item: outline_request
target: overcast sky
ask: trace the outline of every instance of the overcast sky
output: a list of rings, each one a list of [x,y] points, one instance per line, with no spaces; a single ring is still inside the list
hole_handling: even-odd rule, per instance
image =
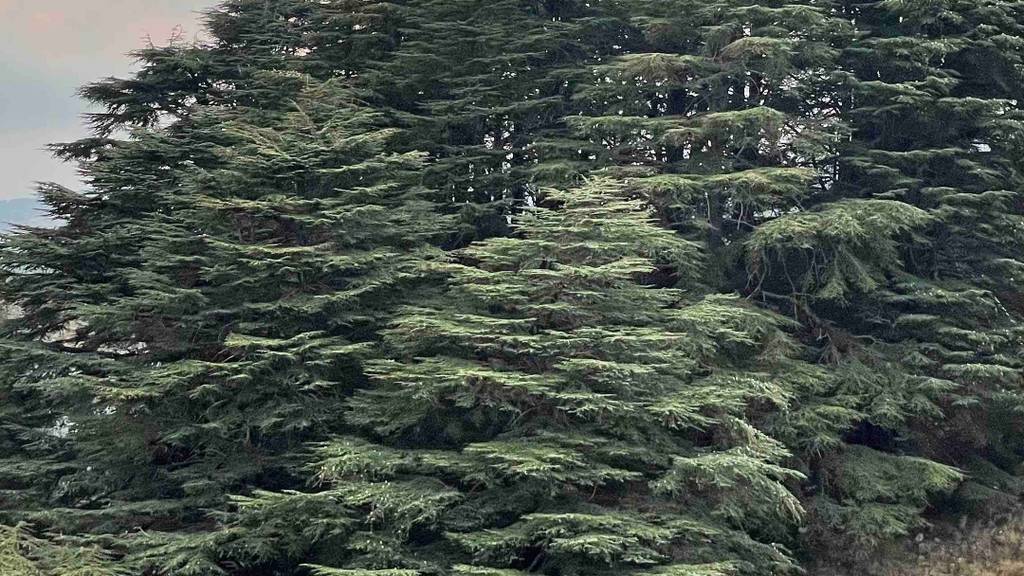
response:
[[[87,108],[74,94],[78,86],[107,76],[123,76],[132,70],[132,61],[125,53],[143,46],[148,34],[157,43],[164,43],[177,26],[182,26],[188,39],[199,33],[200,11],[214,4],[214,0],[0,0],[0,199],[32,196],[34,181],[55,181],[67,185],[78,185],[74,168],[53,160],[44,148],[48,143],[72,140],[85,135],[81,115]]]

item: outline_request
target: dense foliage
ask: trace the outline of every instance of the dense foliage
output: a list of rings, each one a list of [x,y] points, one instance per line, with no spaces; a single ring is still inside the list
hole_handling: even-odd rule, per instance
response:
[[[799,573],[801,564],[851,562],[924,525],[936,513],[984,514],[1024,495],[1023,292],[1024,188],[1024,4],[1011,0],[446,0],[228,0],[208,14],[209,41],[144,48],[134,77],[104,80],[81,90],[103,110],[90,116],[95,136],[53,148],[80,167],[90,186],[82,192],[45,184],[39,191],[60,227],[19,229],[0,244],[0,300],[18,307],[0,335],[0,574],[52,576],[321,576],[512,575],[763,576]]]

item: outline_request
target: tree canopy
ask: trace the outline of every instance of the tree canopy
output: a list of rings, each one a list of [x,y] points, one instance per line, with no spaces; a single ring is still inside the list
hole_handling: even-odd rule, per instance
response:
[[[0,240],[0,299],[20,311],[0,328],[0,574],[43,576],[761,576],[799,574],[803,565],[854,562],[944,514],[984,514],[1016,504],[1024,491],[1024,366],[1023,157],[1024,4],[1013,0],[401,0],[225,0],[207,14],[208,41],[146,47],[133,77],[104,79],[81,90],[101,111],[90,115],[92,137],[52,147],[57,155],[79,165],[87,184],[81,191],[45,184],[38,191],[58,226],[20,227]]]

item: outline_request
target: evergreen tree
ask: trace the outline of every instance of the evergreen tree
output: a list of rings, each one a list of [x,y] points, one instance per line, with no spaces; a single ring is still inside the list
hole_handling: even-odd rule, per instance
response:
[[[220,107],[194,111],[168,129],[138,131],[131,140],[106,145],[87,169],[96,192],[80,196],[60,190],[64,203],[56,207],[68,223],[56,231],[31,230],[9,237],[3,247],[5,300],[17,302],[25,314],[9,325],[3,349],[6,389],[46,408],[53,427],[62,418],[68,430],[50,432],[60,467],[32,483],[46,495],[35,508],[11,507],[12,520],[29,520],[61,533],[94,535],[90,542],[113,546],[122,564],[185,574],[217,573],[216,557],[190,556],[189,543],[216,529],[207,513],[224,508],[228,494],[304,481],[295,450],[329,430],[338,417],[340,402],[360,380],[359,361],[383,316],[416,284],[422,259],[431,257],[430,240],[446,228],[409,175],[422,163],[418,154],[395,154],[385,149],[395,135],[381,114],[362,105],[360,95],[340,80],[320,82],[297,74],[268,72],[263,80],[276,91],[278,107]]]
[[[371,385],[350,398],[345,417],[353,431],[316,447],[322,492],[262,495],[245,503],[255,527],[274,509],[318,502],[347,511],[345,527],[327,535],[312,523],[302,540],[328,539],[337,569],[317,568],[319,574],[689,574],[784,573],[791,565],[785,551],[774,545],[800,517],[800,505],[784,484],[799,475],[778,465],[786,451],[751,425],[747,414],[786,404],[787,396],[770,375],[786,363],[790,345],[773,317],[728,298],[704,297],[692,287],[702,268],[699,248],[657,225],[646,203],[611,181],[599,179],[571,191],[545,191],[540,207],[529,208],[516,222],[514,237],[490,239],[454,253],[451,262],[440,266],[451,287],[437,298],[405,309],[385,334],[391,359],[370,363]],[[678,277],[680,288],[656,287],[667,275]]]
[[[648,5],[639,2],[632,11],[639,47],[594,69],[594,80],[574,96],[585,104],[585,113],[571,121],[578,134],[590,144],[585,151],[600,165],[615,165],[619,174],[660,204],[671,224],[717,251],[747,236],[752,228],[782,213],[799,208],[808,196],[825,193],[830,180],[828,165],[834,154],[834,143],[844,132],[836,120],[833,85],[842,75],[835,69],[836,43],[846,35],[847,27],[819,3],[775,3],[739,1],[697,2],[685,0]]]
[[[365,380],[362,362],[374,356],[378,330],[400,302],[408,302],[427,274],[418,262],[434,257],[434,247],[460,238],[464,228],[430,205],[430,200],[465,201],[469,189],[428,192],[421,184],[426,166],[416,144],[429,143],[447,118],[400,98],[411,94],[422,100],[460,97],[426,91],[429,76],[396,87],[393,75],[417,55],[456,50],[460,45],[434,25],[476,11],[484,21],[502,25],[507,39],[550,20],[550,10],[527,1],[492,14],[489,6],[468,5],[452,12],[442,3],[419,3],[402,7],[354,2],[244,1],[226,2],[208,16],[213,42],[195,46],[180,43],[140,50],[141,72],[127,80],[109,79],[82,90],[106,110],[90,117],[97,136],[54,148],[62,157],[80,161],[93,189],[81,194],[53,186],[43,189],[44,198],[65,225],[55,230],[24,230],[4,240],[4,300],[20,304],[25,315],[8,324],[3,349],[4,521],[22,542],[74,534],[69,550],[104,548],[96,557],[108,571],[203,574],[242,570],[292,570],[301,557],[269,554],[282,548],[258,536],[225,544],[219,537],[240,505],[228,497],[307,486],[305,446],[342,428],[340,401]],[[499,66],[477,51],[481,59],[440,86],[479,85],[487,78],[508,87],[510,61]],[[11,553],[48,574],[59,569],[38,559],[46,555],[17,545]],[[511,196],[509,184],[481,184],[479,196],[493,200]],[[497,124],[479,123],[467,141],[480,150]],[[526,89],[548,107],[563,85],[552,89]],[[487,41],[491,59],[509,56],[509,42]],[[490,89],[488,105],[522,96]],[[526,42],[522,49],[542,61],[544,50]],[[568,57],[590,57],[592,50],[567,50]],[[414,52],[396,51],[405,41]]]
[[[386,95],[388,103],[404,113],[416,136],[415,149],[428,151],[437,161],[426,170],[427,181],[457,202],[469,202],[503,216],[511,210],[509,204],[530,195],[537,163],[567,154],[563,149],[538,147],[539,136],[564,131],[563,118],[577,109],[571,98],[574,85],[590,78],[584,63],[599,61],[608,54],[619,52],[628,41],[622,12],[612,3],[590,3],[577,0],[540,1],[534,0],[448,0],[405,3],[399,11],[401,47],[373,79],[378,90]]]
[[[569,120],[581,142],[579,171],[600,167],[658,207],[663,223],[706,248],[711,256],[703,281],[710,291],[742,295],[806,322],[806,312],[781,289],[761,281],[754,242],[764,242],[766,250],[779,241],[778,235],[824,232],[807,208],[835,198],[838,145],[849,133],[842,121],[846,75],[839,65],[840,50],[852,37],[852,31],[828,3],[783,3],[735,1],[705,2],[682,1],[635,5],[633,24],[642,43],[633,51],[596,67],[593,82],[576,93],[586,112]],[[756,424],[792,449],[796,458],[787,464],[807,474],[809,491],[820,481],[822,461],[841,447],[843,436],[863,417],[858,399],[838,387],[842,379],[821,367],[813,353],[814,339],[777,379],[793,401]],[[851,212],[892,212],[890,206],[880,203],[869,207],[843,206]],[[797,214],[778,227],[781,215]],[[896,220],[893,229],[908,225]],[[808,221],[794,225],[796,216]]]
[[[1015,161],[999,143],[1015,141],[1019,126],[1010,96],[1017,86],[1014,3],[795,2],[661,2],[657,7],[636,6],[633,21],[645,44],[595,69],[595,82],[576,93],[588,110],[570,123],[584,140],[579,155],[599,166],[613,166],[615,176],[659,205],[666,223],[713,250],[711,286],[723,292],[739,292],[802,323],[807,360],[828,369],[824,373],[808,365],[792,371],[790,385],[800,400],[763,424],[800,456],[794,464],[812,479],[805,489],[812,510],[806,541],[823,550],[842,540],[842,550],[862,551],[923,524],[920,516],[933,495],[951,491],[965,476],[950,466],[971,467],[990,485],[1019,491],[1018,483],[1006,474],[1018,463],[1017,379],[1018,322],[1011,313],[1019,217],[1014,216]],[[978,461],[989,449],[997,453],[998,466]],[[992,491],[972,482],[973,493]]]
[[[509,203],[529,195],[531,174],[541,160],[570,153],[557,147],[539,148],[538,136],[563,131],[563,118],[577,110],[570,98],[574,84],[590,79],[584,64],[623,50],[629,39],[620,10],[608,2],[599,7],[575,0],[430,1],[381,3],[352,0],[316,3],[305,0],[228,0],[207,16],[212,43],[194,47],[177,42],[167,47],[151,47],[135,54],[146,66],[131,80],[111,79],[85,87],[84,94],[109,109],[91,117],[102,135],[124,126],[151,126],[161,118],[186,116],[194,104],[222,106],[248,105],[275,94],[257,76],[266,69],[296,71],[324,80],[341,76],[370,92],[374,109],[392,111],[391,121],[404,130],[394,149],[431,153],[434,162],[424,168],[425,183],[465,211],[462,239],[503,233]],[[78,157],[102,141],[89,139],[61,150]]]
[[[1016,474],[1023,459],[1020,306],[1022,6],[1011,0],[831,0],[497,1],[227,0],[208,15],[209,41],[140,50],[141,72],[82,89],[104,111],[90,116],[96,136],[54,148],[64,159],[79,161],[92,189],[80,193],[47,184],[40,193],[61,227],[19,229],[0,244],[0,297],[24,313],[4,323],[0,351],[0,572],[43,575],[588,575],[767,576],[797,571],[794,556],[836,562],[924,525],[924,514],[940,493],[974,509],[1015,503],[1024,488]]]
[[[819,355],[838,375],[841,393],[852,397],[862,417],[846,439],[854,445],[823,459],[819,495],[811,500],[811,540],[818,548],[861,550],[922,525],[921,515],[932,492],[946,492],[968,477],[957,495],[962,502],[1007,504],[1020,495],[1020,483],[1010,475],[1021,461],[1020,324],[1017,272],[1021,231],[1019,142],[1020,134],[1020,6],[1015,1],[943,2],[841,2],[836,9],[855,26],[859,38],[844,49],[839,63],[852,74],[840,109],[853,137],[839,147],[831,199],[761,226],[747,243],[753,275],[762,292],[780,293],[819,342]]]

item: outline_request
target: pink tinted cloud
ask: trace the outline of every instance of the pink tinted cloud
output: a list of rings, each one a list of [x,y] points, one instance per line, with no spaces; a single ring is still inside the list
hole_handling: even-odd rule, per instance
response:
[[[176,26],[184,26],[186,38],[193,38],[200,29],[196,12],[216,4],[219,0],[0,0],[0,69],[6,73],[0,85],[0,172],[4,177],[4,185],[0,187],[0,198],[30,195],[35,180],[54,180],[77,187],[74,166],[57,164],[43,147],[48,142],[70,141],[86,135],[80,115],[88,107],[74,95],[77,87],[109,75],[124,76],[131,72],[133,62],[125,54],[144,46],[147,34],[158,44],[165,44]]]
[[[52,67],[100,58],[107,59],[122,57],[124,53],[143,46],[147,37],[151,37],[158,44],[166,41],[178,25],[185,29],[188,38],[199,32],[196,11],[211,5],[211,0],[50,0],[44,3],[33,0],[0,0],[0,32],[10,38],[18,49],[44,56]]]
[[[47,10],[33,13],[29,15],[27,26],[29,32],[36,34],[48,34],[57,30],[66,24],[66,14],[60,11],[54,10]]]

